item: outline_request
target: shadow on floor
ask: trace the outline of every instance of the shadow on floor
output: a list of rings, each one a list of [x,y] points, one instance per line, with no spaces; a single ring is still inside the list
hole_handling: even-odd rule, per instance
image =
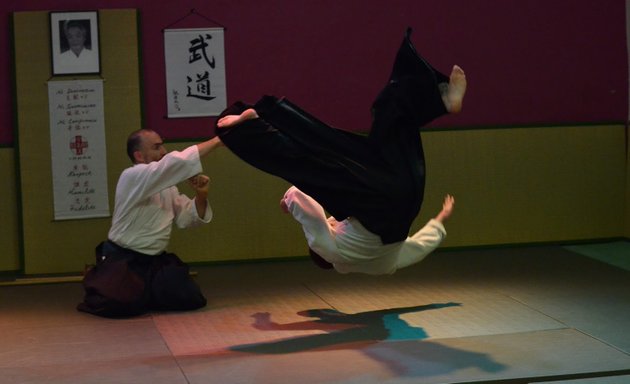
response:
[[[298,315],[317,319],[283,324],[273,322],[269,313],[257,313],[253,315],[254,321],[253,327],[262,331],[274,331],[319,330],[327,333],[292,338],[269,342],[233,346],[228,349],[234,352],[257,354],[286,354],[310,351],[325,351],[345,349],[361,350],[365,355],[388,366],[389,370],[403,376],[426,376],[441,375],[468,367],[473,367],[486,372],[499,372],[505,369],[505,365],[495,362],[488,354],[466,351],[450,347],[434,342],[424,341],[428,336],[424,329],[408,325],[400,316],[407,313],[438,309],[462,305],[458,303],[437,303],[424,305],[347,314],[333,309],[312,309],[299,312]]]
[[[270,330],[320,330],[328,333],[300,337],[270,342],[232,346],[230,350],[243,352],[273,354],[290,353],[318,349],[339,349],[350,343],[354,344],[363,342],[371,344],[379,341],[390,340],[419,340],[424,339],[428,336],[422,328],[409,326],[406,322],[400,319],[400,315],[415,312],[455,306],[459,306],[459,303],[442,303],[400,308],[396,308],[348,314],[332,309],[312,309],[299,312],[299,316],[318,318],[313,320],[283,324],[273,322],[269,313],[257,313],[251,316],[255,319],[253,327],[261,331]]]

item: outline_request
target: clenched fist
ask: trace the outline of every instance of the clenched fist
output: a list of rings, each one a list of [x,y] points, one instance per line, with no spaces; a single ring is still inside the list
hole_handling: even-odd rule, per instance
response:
[[[198,174],[198,175],[192,177],[188,179],[188,182],[197,193],[201,192],[202,193],[206,193],[207,195],[210,180],[208,176],[202,174]]]

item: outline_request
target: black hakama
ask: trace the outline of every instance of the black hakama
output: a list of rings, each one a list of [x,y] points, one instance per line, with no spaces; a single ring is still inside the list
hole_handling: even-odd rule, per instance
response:
[[[372,127],[367,136],[330,127],[284,98],[265,96],[253,106],[238,102],[226,109],[221,115],[239,114],[248,108],[254,108],[260,118],[247,120],[243,123],[225,128],[217,128],[217,134],[228,148],[240,158],[261,170],[284,179],[315,199],[338,221],[351,216],[357,218],[368,230],[379,235],[385,244],[406,240],[413,221],[419,213],[423,199],[425,180],[425,162],[419,128],[447,112],[443,103],[438,83],[448,83],[448,77],[437,71],[418,55],[410,40],[410,28],[397,54],[390,79],[372,105]]]
[[[164,252],[158,255],[148,255],[123,248],[110,241],[105,241],[96,248],[96,265],[87,272],[83,280],[85,292],[84,300],[78,305],[77,310],[100,316],[114,318],[136,316],[152,311],[180,311],[197,309],[206,305],[206,300],[198,286],[190,276],[188,266],[179,259],[175,254]]]

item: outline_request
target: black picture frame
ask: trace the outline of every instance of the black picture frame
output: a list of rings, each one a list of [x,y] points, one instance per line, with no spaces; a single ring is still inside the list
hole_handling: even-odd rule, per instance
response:
[[[68,12],[50,12],[51,59],[53,76],[62,75],[95,74],[101,74],[100,59],[98,11],[70,11]]]

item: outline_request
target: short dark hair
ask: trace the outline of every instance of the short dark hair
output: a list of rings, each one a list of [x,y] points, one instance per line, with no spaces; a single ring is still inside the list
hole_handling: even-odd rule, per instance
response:
[[[64,24],[64,32],[67,33],[67,31],[71,28],[76,28],[80,30],[84,35],[87,39],[87,28],[82,20],[67,20]]]
[[[142,134],[149,132],[153,132],[153,130],[147,129],[140,129],[133,132],[128,136],[127,143],[127,154],[132,163],[136,164],[136,160],[133,154],[140,149],[142,144]]]

